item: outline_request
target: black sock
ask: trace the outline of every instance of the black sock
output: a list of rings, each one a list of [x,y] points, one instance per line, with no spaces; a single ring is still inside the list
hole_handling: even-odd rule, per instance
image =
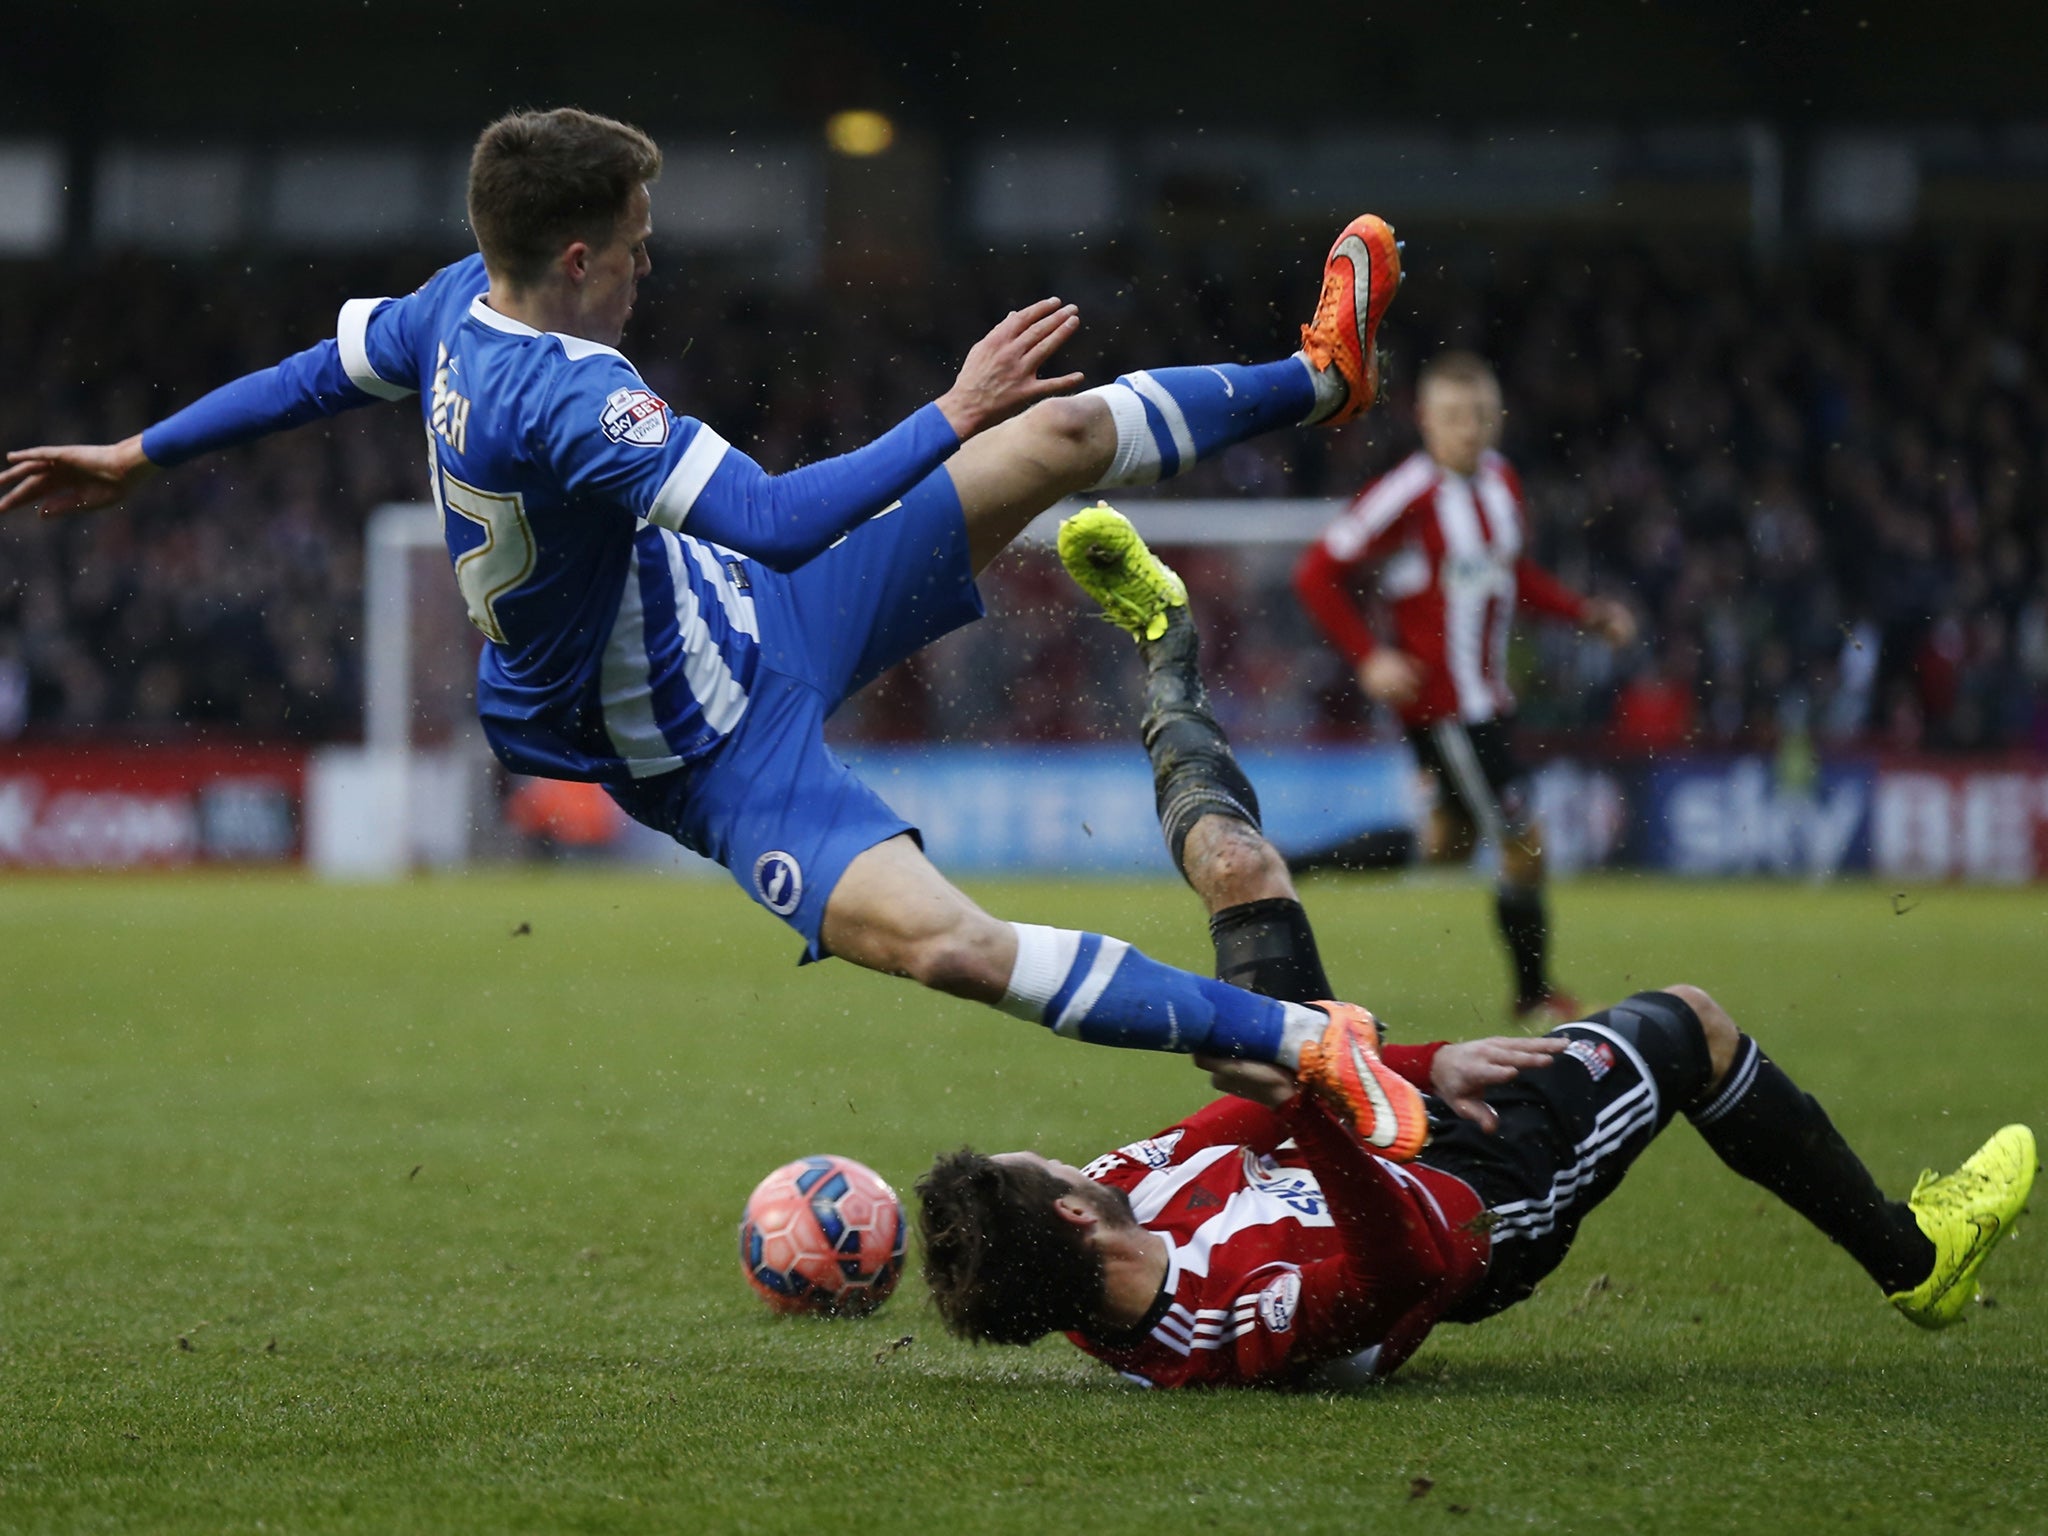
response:
[[[1816,1100],[1802,1091],[1746,1035],[1741,1037],[1736,1059],[1721,1087],[1705,1102],[1687,1112],[1707,1143],[1731,1169],[1775,1194],[1853,1256],[1888,1295],[1912,1288],[1930,1275],[1936,1254],[1905,1203],[1887,1199]]]
[[[1327,1000],[1333,995],[1305,912],[1300,902],[1286,898],[1270,898],[1230,907],[1212,915],[1210,922],[1218,979],[1255,993],[1292,1003]]]
[[[1289,855],[1286,862],[1291,873],[1307,873],[1329,869],[1356,871],[1404,868],[1415,861],[1417,840],[1411,828],[1369,830],[1338,843]]]
[[[1542,1001],[1550,991],[1547,973],[1547,910],[1542,887],[1503,883],[1497,888],[1496,903],[1497,921],[1511,958],[1516,983],[1517,1005],[1526,1008]]]
[[[1184,847],[1193,826],[1206,815],[1221,815],[1260,830],[1260,811],[1255,791],[1233,755],[1227,739],[1210,710],[1199,673],[1197,631],[1185,607],[1172,611],[1165,635],[1140,646],[1147,668],[1146,707],[1141,723],[1141,737],[1153,765],[1157,814],[1175,863],[1185,876]]]

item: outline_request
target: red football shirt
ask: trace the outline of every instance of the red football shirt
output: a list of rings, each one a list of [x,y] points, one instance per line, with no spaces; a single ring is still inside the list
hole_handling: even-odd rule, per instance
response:
[[[1462,1180],[1419,1164],[1397,1165],[1375,1156],[1304,1095],[1277,1114],[1236,1098],[1222,1099],[1160,1134],[1097,1158],[1087,1176],[1126,1191],[1139,1221],[1169,1243],[1168,1268],[1160,1299],[1145,1323],[1126,1337],[1070,1333],[1073,1342],[1140,1384],[1162,1387],[1287,1382],[1322,1364],[1354,1358],[1375,1376],[1389,1373],[1410,1356],[1439,1318],[1483,1278],[1490,1246],[1484,1233],[1468,1229],[1483,1203]]]
[[[1518,606],[1578,623],[1585,622],[1585,602],[1524,555],[1526,524],[1520,481],[1504,457],[1488,451],[1470,478],[1447,471],[1422,451],[1369,485],[1304,554],[1296,570],[1296,592],[1319,629],[1355,668],[1376,648],[1376,640],[1352,589],[1361,572],[1376,568],[1379,594],[1389,606],[1398,647],[1419,662],[1423,675],[1417,698],[1400,710],[1405,723],[1420,727],[1448,717],[1476,723],[1507,714],[1514,702],[1507,685],[1507,648],[1512,615]]]

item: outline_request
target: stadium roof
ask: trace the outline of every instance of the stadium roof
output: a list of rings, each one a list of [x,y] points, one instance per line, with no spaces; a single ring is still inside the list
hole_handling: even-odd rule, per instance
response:
[[[931,125],[1139,126],[1171,116],[1234,125],[1473,121],[1505,117],[1868,119],[2040,115],[2039,61],[2048,55],[2048,10],[1965,0],[1935,10],[1898,0],[1794,9],[1764,0],[1588,0],[1579,4],[1321,7],[1192,3],[1112,11],[1076,0],[851,7],[814,0],[761,0],[746,6],[573,7],[543,0],[313,0],[287,8],[262,0],[79,0],[23,10],[0,57],[0,132],[85,136],[147,132],[441,132],[467,128],[508,106],[570,102],[652,121],[744,130],[816,121],[839,106],[876,106]]]

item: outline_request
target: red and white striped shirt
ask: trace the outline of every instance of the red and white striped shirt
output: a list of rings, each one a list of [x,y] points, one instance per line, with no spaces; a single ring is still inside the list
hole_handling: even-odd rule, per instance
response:
[[[1506,681],[1507,646],[1513,612],[1518,605],[1576,623],[1586,622],[1585,602],[1525,556],[1526,524],[1520,480],[1502,455],[1488,451],[1471,477],[1454,474],[1420,450],[1365,489],[1305,553],[1296,570],[1296,592],[1325,635],[1355,668],[1375,649],[1375,638],[1352,587],[1362,569],[1377,566],[1379,596],[1389,605],[1398,648],[1418,661],[1423,675],[1418,695],[1400,711],[1406,724],[1418,726],[1453,717],[1473,724],[1506,715],[1515,705]]]
[[[1467,1229],[1482,1203],[1462,1180],[1419,1164],[1397,1165],[1374,1156],[1303,1095],[1277,1114],[1236,1098],[1217,1101],[1171,1129],[1096,1159],[1085,1174],[1127,1192],[1139,1223],[1167,1239],[1170,1260],[1159,1303],[1127,1337],[1072,1332],[1071,1341],[1143,1386],[1170,1387],[1288,1382],[1327,1362],[1352,1359],[1376,1376],[1391,1372],[1415,1350],[1437,1320],[1484,1277],[1489,1246],[1485,1235]]]

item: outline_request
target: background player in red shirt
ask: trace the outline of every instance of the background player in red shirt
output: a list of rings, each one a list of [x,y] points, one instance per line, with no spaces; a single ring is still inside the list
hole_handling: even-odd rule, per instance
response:
[[[1630,610],[1612,599],[1580,598],[1527,555],[1527,522],[1519,477],[1497,450],[1503,415],[1500,387],[1491,366],[1471,352],[1453,351],[1437,355],[1419,374],[1416,412],[1424,447],[1370,485],[1305,553],[1296,571],[1296,589],[1311,618],[1352,667],[1366,695],[1398,711],[1422,769],[1435,781],[1435,801],[1423,831],[1422,856],[1433,861],[1464,860],[1482,837],[1499,847],[1498,923],[1515,971],[1514,1014],[1567,1018],[1578,1012],[1576,1000],[1554,988],[1548,976],[1542,838],[1510,736],[1515,703],[1507,684],[1507,648],[1513,613],[1520,607],[1597,631],[1619,646],[1636,633]],[[1395,633],[1392,645],[1380,642],[1357,596],[1357,582],[1370,571]]]
[[[1398,1367],[1438,1321],[1477,1321],[1523,1298],[1564,1258],[1578,1225],[1670,1118],[1682,1110],[1725,1164],[1784,1199],[1852,1255],[1910,1320],[1935,1328],[1960,1320],[1985,1257],[2025,1204],[2037,1158],[2032,1132],[2009,1125],[1946,1179],[1923,1178],[1907,1202],[1887,1200],[1823,1111],[1699,988],[1640,994],[1544,1037],[1383,1048],[1387,1096],[1418,1098],[1433,1130],[1426,1148],[1405,1165],[1366,1150],[1280,1070],[1242,1062],[1202,1061],[1234,1096],[1079,1169],[1032,1152],[943,1156],[918,1187],[926,1275],[945,1323],[962,1337],[1023,1344],[1056,1329],[1135,1380],[1161,1386],[1293,1381],[1337,1363],[1375,1377]],[[1331,990],[1284,864],[1259,830],[1256,798],[1205,705],[1184,591],[1117,514],[1101,507],[1070,520],[1060,539],[1068,569],[1139,642],[1148,673],[1142,732],[1153,761],[1162,829],[1185,876],[1210,911],[1219,975],[1287,998],[1325,998]]]

